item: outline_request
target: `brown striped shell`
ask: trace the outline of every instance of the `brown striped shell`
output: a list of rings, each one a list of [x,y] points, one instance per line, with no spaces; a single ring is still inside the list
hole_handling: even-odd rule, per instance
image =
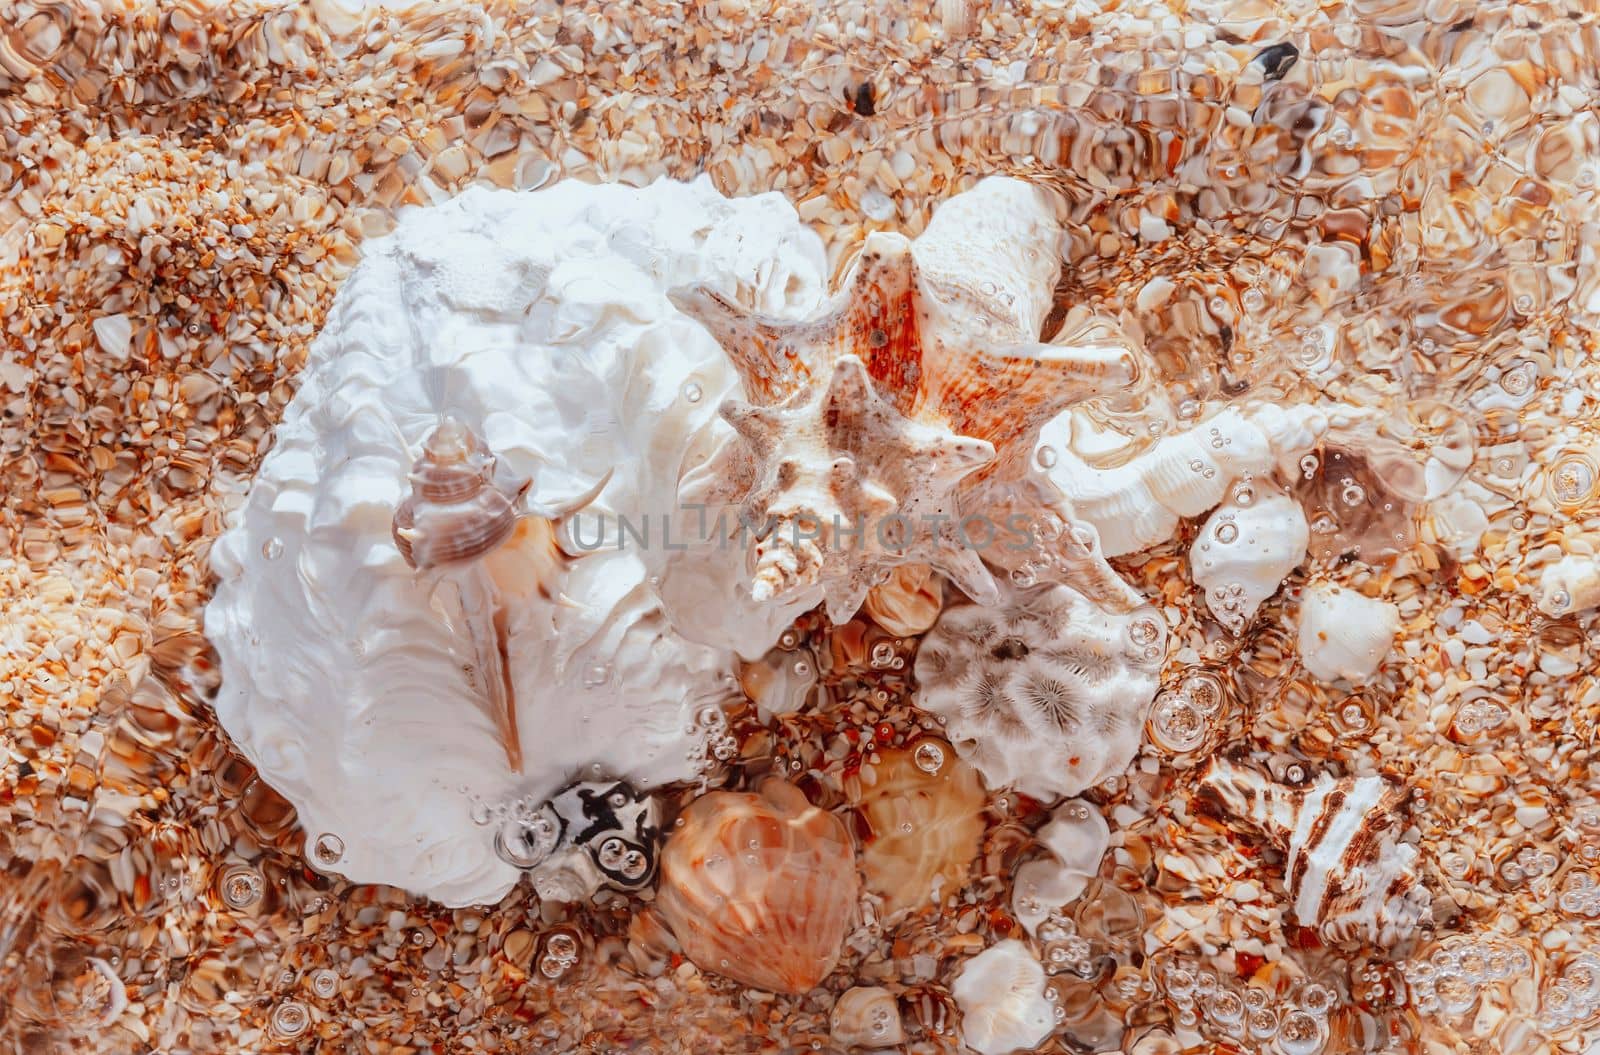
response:
[[[494,549],[509,537],[518,519],[517,506],[531,481],[497,472],[497,458],[469,427],[448,418],[429,435],[410,474],[412,492],[396,509],[392,525],[394,542],[409,565],[420,571],[472,561]]]
[[[758,794],[714,791],[690,803],[661,853],[661,884],[654,905],[689,958],[702,969],[769,992],[802,993],[814,988],[835,967],[861,895],[852,842],[844,824],[835,816],[810,804],[799,789],[779,779],[768,779]]]

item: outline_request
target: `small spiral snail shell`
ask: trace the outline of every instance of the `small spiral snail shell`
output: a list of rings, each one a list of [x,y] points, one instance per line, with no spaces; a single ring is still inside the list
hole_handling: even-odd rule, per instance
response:
[[[471,429],[453,419],[446,419],[428,436],[410,474],[412,493],[397,507],[393,520],[393,540],[410,567],[423,571],[473,560],[496,548],[510,536],[518,516],[517,506],[532,481],[497,472],[497,458]]]

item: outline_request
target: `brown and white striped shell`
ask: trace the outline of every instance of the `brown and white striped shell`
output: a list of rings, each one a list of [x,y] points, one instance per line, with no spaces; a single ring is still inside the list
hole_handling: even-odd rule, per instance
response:
[[[397,508],[393,520],[393,539],[409,566],[421,571],[475,560],[505,542],[516,525],[518,504],[532,481],[526,478],[511,478],[498,468],[497,458],[472,430],[454,419],[446,419],[428,436],[410,474],[412,492]]]
[[[779,779],[768,779],[758,793],[712,792],[690,803],[661,853],[661,880],[655,906],[690,960],[703,969],[770,992],[803,993],[813,988],[834,969],[861,892],[849,833],[839,818],[810,804],[799,789]]]
[[[1324,940],[1337,944],[1363,943],[1385,947],[1408,938],[1428,914],[1432,898],[1418,880],[1416,847],[1399,842],[1408,792],[1403,786],[1376,775],[1336,779],[1325,774],[1304,789],[1278,784],[1256,769],[1213,758],[1200,778],[1200,789],[1229,816],[1255,829],[1286,854],[1284,884],[1293,902],[1293,916],[1303,926],[1315,928]]]

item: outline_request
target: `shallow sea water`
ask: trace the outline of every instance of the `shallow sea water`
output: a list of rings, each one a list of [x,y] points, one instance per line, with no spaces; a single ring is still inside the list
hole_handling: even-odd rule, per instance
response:
[[[1600,15],[1581,3],[966,4],[608,11],[604,5],[435,5],[396,14],[313,4],[291,10],[19,4],[0,26],[0,279],[4,609],[0,624],[0,1037],[8,1052],[847,1052],[1556,1052],[1600,1044],[1600,789],[1588,763],[1600,707],[1600,431],[1596,431]],[[1137,381],[1076,407],[1076,428],[1012,461],[1045,473],[1066,459],[1110,474],[1232,411],[1335,403],[1371,411],[1362,428],[1320,438],[1254,477],[1201,457],[1171,490],[1216,488],[1215,497],[1109,566],[1155,615],[1128,633],[1162,657],[1134,719],[1135,756],[1067,801],[986,782],[958,725],[1022,706],[1021,689],[984,689],[935,714],[929,625],[964,599],[941,579],[885,578],[849,620],[813,608],[728,672],[719,705],[694,715],[695,775],[652,789],[645,883],[620,845],[583,850],[615,875],[577,900],[530,874],[498,903],[455,907],[344,875],[374,834],[306,826],[304,801],[267,776],[285,754],[216,719],[230,673],[205,635],[211,547],[248,495],[328,313],[364,243],[478,183],[537,194],[566,180],[629,183],[702,176],[730,198],[777,190],[819,234],[836,291],[870,231],[921,233],[940,204],[994,174],[1043,187],[1064,233],[1041,341],[1115,343],[1138,361]],[[1427,907],[1401,935],[1344,939],[1294,911],[1297,853],[1199,788],[1213,758],[1247,767],[1289,803],[1327,778],[1392,785],[1373,843],[1411,847]],[[1305,554],[1237,634],[1216,617],[1192,570],[1256,500],[1278,490],[1305,514]],[[1396,638],[1370,674],[1326,677],[1307,669],[1302,612],[1330,584],[1394,606]],[[1031,932],[1017,886],[1053,818],[1081,823],[1104,816],[1109,847]],[[461,799],[451,836],[534,872],[553,788],[527,798]],[[1072,628],[1007,607],[972,647],[979,665],[1061,645]],[[492,695],[481,641],[465,593],[436,600],[474,694]],[[1003,588],[1032,598],[1077,578],[1068,560],[992,566]],[[394,810],[435,773],[376,770]],[[603,663],[570,673],[594,689],[628,673]],[[662,415],[711,409],[696,381]],[[974,961],[1002,945],[1008,957],[984,980]],[[537,760],[540,727],[524,724],[522,749]],[[416,455],[433,420],[403,438]]]

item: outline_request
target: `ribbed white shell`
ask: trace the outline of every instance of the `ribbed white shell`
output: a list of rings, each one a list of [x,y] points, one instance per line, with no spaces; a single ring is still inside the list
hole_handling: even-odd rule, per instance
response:
[[[1307,519],[1299,503],[1272,484],[1262,481],[1251,483],[1249,503],[1241,505],[1236,494],[1219,506],[1203,525],[1190,550],[1191,573],[1214,617],[1236,635],[1243,631],[1264,601],[1277,591],[1285,577],[1305,559],[1310,536]]]

